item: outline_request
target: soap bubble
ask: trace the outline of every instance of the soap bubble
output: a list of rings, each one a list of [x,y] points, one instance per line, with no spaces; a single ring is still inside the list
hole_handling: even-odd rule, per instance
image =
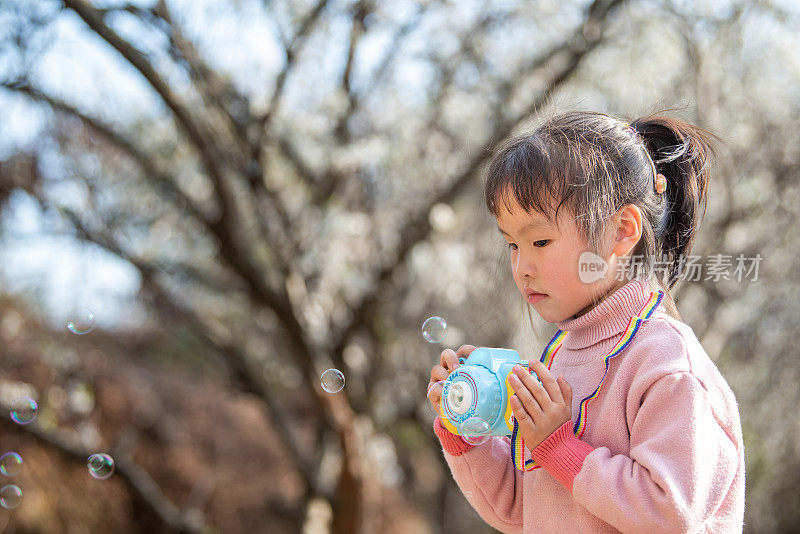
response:
[[[21,456],[15,452],[7,452],[0,456],[0,473],[6,476],[13,477],[20,472],[23,462]]]
[[[479,445],[488,440],[492,436],[488,435],[490,425],[486,421],[479,417],[473,416],[462,422],[459,429],[459,433],[464,441],[472,445]]]
[[[76,334],[85,334],[91,331],[95,325],[94,315],[92,311],[85,307],[75,307],[69,314],[67,318],[67,328],[72,332]]]
[[[422,326],[422,334],[426,341],[430,343],[439,343],[445,338],[446,334],[447,324],[444,318],[436,316],[427,318]]]
[[[99,479],[106,479],[114,472],[114,461],[111,456],[105,453],[97,453],[91,455],[88,459],[87,466],[92,477]]]
[[[430,385],[427,392],[428,406],[431,411],[436,415],[441,415],[440,409],[441,403],[440,405],[442,391],[444,383],[444,381],[438,381]]]
[[[16,399],[11,403],[10,412],[10,416],[16,423],[24,425],[32,422],[36,418],[38,411],[38,405],[34,400],[28,397],[21,397]]]
[[[344,386],[345,382],[345,378],[343,373],[337,369],[331,368],[323,372],[321,376],[321,385],[324,390],[329,393],[338,393]]]
[[[22,499],[22,492],[18,486],[11,484],[13,485],[6,485],[0,489],[0,505],[7,509],[14,509],[19,505]]]

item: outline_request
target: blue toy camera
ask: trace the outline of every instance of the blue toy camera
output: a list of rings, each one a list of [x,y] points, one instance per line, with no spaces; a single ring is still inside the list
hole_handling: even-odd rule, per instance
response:
[[[528,361],[523,361],[515,350],[498,348],[487,348],[483,347],[474,349],[467,359],[455,370],[449,374],[443,385],[440,407],[443,426],[455,434],[463,436],[511,436],[513,428],[512,413],[509,401],[514,392],[509,383],[508,378],[515,364],[528,368]]]

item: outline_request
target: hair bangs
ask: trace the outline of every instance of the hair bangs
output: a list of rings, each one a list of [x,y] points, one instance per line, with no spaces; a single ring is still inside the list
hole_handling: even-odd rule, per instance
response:
[[[556,221],[559,211],[564,204],[568,204],[575,190],[568,186],[570,175],[577,171],[574,160],[562,153],[565,151],[548,149],[540,138],[534,137],[515,138],[502,147],[490,165],[487,171],[484,193],[487,208],[492,215],[498,217],[502,209],[512,212],[517,206],[527,212],[537,212],[552,222]]]

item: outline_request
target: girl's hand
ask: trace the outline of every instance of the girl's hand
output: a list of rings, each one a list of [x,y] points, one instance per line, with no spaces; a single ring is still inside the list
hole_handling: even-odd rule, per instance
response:
[[[531,451],[564,423],[571,420],[572,389],[562,375],[556,380],[544,364],[537,360],[529,360],[529,369],[539,377],[541,383],[527,370],[519,365],[515,365],[509,381],[515,393],[510,400],[511,408],[519,426],[519,430],[527,448]]]
[[[431,403],[435,411],[439,413],[442,386],[440,382],[446,380],[450,373],[459,366],[459,357],[467,358],[476,347],[471,345],[463,345],[455,352],[451,349],[445,349],[440,356],[440,363],[434,366],[431,371],[431,379],[427,387],[428,395],[428,399]]]

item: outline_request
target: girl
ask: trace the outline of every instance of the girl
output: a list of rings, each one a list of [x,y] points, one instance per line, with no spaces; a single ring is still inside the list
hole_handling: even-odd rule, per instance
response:
[[[545,321],[557,324],[558,330],[540,359],[529,360],[529,371],[517,365],[508,380],[515,393],[510,402],[517,429],[512,439],[495,437],[476,447],[444,428],[439,417],[433,424],[453,476],[472,506],[489,524],[504,532],[742,532],[744,505],[744,463],[742,433],[737,405],[732,391],[698,341],[691,328],[664,311],[667,304],[677,316],[669,291],[678,279],[705,209],[711,133],[671,117],[655,115],[626,123],[601,113],[572,112],[554,117],[530,135],[508,141],[491,160],[485,187],[485,201],[508,245],[514,281],[529,304]],[[467,345],[455,352],[446,349],[431,373],[432,402],[437,407],[443,381],[475,347]],[[664,276],[652,276],[660,265]]]

